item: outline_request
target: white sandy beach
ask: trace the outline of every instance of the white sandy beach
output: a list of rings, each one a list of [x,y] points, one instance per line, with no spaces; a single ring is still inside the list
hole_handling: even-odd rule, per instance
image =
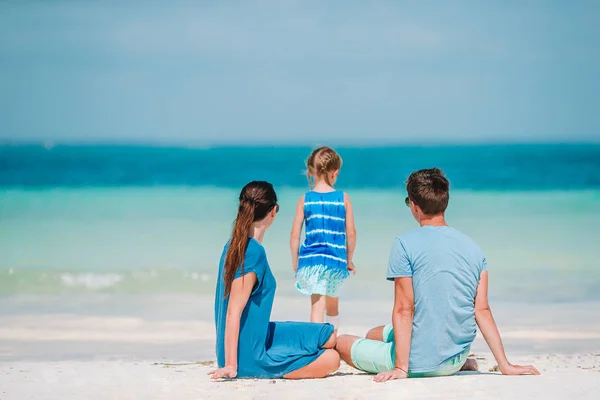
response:
[[[0,400],[222,399],[509,400],[600,400],[600,111],[600,0],[572,1],[158,1],[0,0]],[[344,363],[328,378],[301,381],[243,379],[211,380],[208,372],[216,367],[215,311],[223,311],[223,251],[250,236],[259,240],[265,252],[248,250],[240,261],[245,274],[254,260],[257,285],[244,308],[265,316],[277,280],[270,321],[309,321],[312,300],[297,289],[298,265],[302,259],[319,271],[334,265],[340,278],[351,263],[357,268],[343,283],[339,297],[339,334],[364,336],[370,329],[391,323],[397,276],[414,276],[414,324],[431,308],[435,318],[424,318],[425,341],[412,346],[416,358],[443,347],[444,337],[456,344],[474,330],[469,314],[479,279],[484,256],[489,277],[487,294],[509,363],[535,365],[541,376],[502,376],[480,332],[468,350],[480,369],[448,377],[409,379],[382,383]],[[287,340],[290,326],[272,327],[267,342],[276,363],[284,362],[286,347],[311,348],[310,327],[298,327],[303,340]],[[244,314],[239,348],[264,344],[244,334],[267,319]],[[272,188],[241,189],[254,181],[269,182]],[[411,174],[433,168],[442,170],[448,182],[436,172]],[[323,146],[335,148],[335,152],[314,151]]]
[[[471,349],[480,362],[480,373],[466,373],[454,377],[407,380],[375,385],[371,377],[344,365],[333,377],[314,381],[242,380],[211,382],[206,374],[214,365],[214,329],[212,319],[212,298],[184,295],[114,297],[104,296],[51,297],[11,296],[0,300],[0,399],[157,399],[166,398],[189,399],[303,399],[316,397],[330,399],[421,399],[448,399],[465,397],[503,399],[596,399],[600,390],[600,306],[595,303],[538,305],[499,303],[495,310],[510,360],[515,363],[532,363],[543,373],[538,377],[505,377],[490,371],[496,364],[481,338],[477,338]],[[348,302],[343,305],[347,311],[342,332],[361,334],[378,321],[384,322],[389,312],[387,302]],[[276,298],[273,319],[303,319],[307,311],[305,298]]]
[[[297,399],[321,398],[326,399],[456,399],[463,398],[508,399],[597,399],[600,390],[600,354],[587,354],[563,356],[553,355],[521,356],[514,358],[514,362],[535,364],[542,372],[542,376],[518,377],[507,377],[487,371],[494,366],[490,354],[477,355],[481,366],[481,373],[462,373],[457,376],[441,378],[413,379],[377,384],[372,381],[372,376],[363,374],[345,365],[334,376],[324,379],[304,381],[264,380],[237,380],[212,383],[205,374],[212,367],[208,363],[176,364],[156,364],[149,362],[102,361],[96,362],[71,361],[51,362],[13,362],[0,364],[0,399],[152,399],[168,398],[185,399]]]

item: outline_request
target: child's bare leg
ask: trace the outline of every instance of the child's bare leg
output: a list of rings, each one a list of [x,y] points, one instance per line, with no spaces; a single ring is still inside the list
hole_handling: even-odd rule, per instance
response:
[[[326,302],[326,311],[325,322],[333,324],[336,332],[339,327],[339,298],[335,297],[325,296]]]
[[[311,297],[311,316],[310,321],[313,322],[324,323],[324,317],[326,304],[326,300],[325,296],[319,295],[314,293]]]
[[[325,296],[326,300],[326,314],[329,316],[338,316],[339,314],[339,299],[340,298],[336,297]]]
[[[465,363],[461,369],[461,371],[478,371],[478,364],[475,358],[468,358]]]

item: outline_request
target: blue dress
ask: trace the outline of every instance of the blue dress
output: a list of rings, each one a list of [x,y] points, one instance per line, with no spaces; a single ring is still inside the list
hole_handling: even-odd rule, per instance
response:
[[[257,282],[241,315],[238,348],[238,378],[280,378],[315,361],[325,350],[321,348],[327,341],[335,328],[330,324],[299,322],[269,322],[276,288],[276,281],[269,267],[264,247],[257,240],[249,239],[245,257],[243,275],[240,267],[234,278],[253,272],[257,275]],[[219,367],[225,367],[225,351],[224,347],[226,316],[229,298],[224,296],[224,263],[229,243],[225,247],[220,261],[215,300],[216,352]]]
[[[317,294],[338,297],[342,283],[349,275],[347,264],[346,233],[346,212],[344,198],[344,192],[338,191],[323,193],[312,191],[305,194],[304,204],[305,240],[299,251],[298,268],[296,274],[296,286],[299,291],[305,294]]]

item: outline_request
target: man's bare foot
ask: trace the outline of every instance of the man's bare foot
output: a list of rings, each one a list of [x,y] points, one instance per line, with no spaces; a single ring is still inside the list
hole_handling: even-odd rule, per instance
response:
[[[461,369],[461,371],[478,371],[478,364],[476,359],[472,358],[468,358],[467,360]]]

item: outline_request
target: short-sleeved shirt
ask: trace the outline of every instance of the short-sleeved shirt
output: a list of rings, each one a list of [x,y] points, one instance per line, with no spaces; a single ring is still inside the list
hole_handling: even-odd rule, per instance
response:
[[[408,232],[395,239],[390,256],[387,274],[387,280],[402,277],[412,277],[415,306],[409,365],[410,371],[416,373],[433,371],[445,361],[465,351],[472,343],[476,335],[476,325],[474,313],[474,301],[481,272],[487,268],[485,256],[473,240],[452,227],[444,226],[424,226]]]
[[[280,378],[309,364],[317,359],[325,350],[321,347],[328,341],[335,328],[330,324],[299,322],[271,322],[270,318],[276,287],[276,281],[270,269],[264,247],[256,240],[249,238],[243,266],[238,267],[234,279],[252,273],[256,275],[257,281],[241,315],[238,345],[238,377],[267,378]],[[215,297],[216,354],[219,368],[225,366],[225,339],[226,319],[229,297],[224,295],[224,264],[229,244],[228,242],[223,251],[220,262]]]

